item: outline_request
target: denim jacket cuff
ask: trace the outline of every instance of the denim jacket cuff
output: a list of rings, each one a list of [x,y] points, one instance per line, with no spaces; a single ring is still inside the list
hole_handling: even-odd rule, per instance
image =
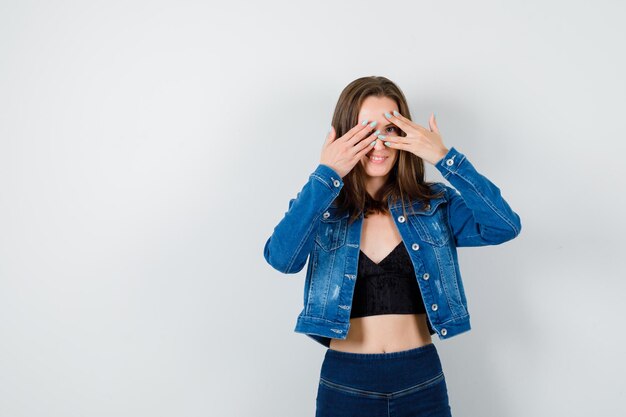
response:
[[[340,175],[333,169],[328,166],[323,164],[319,164],[313,173],[311,173],[311,177],[321,182],[326,185],[329,189],[333,191],[335,195],[338,195],[344,183]]]
[[[445,156],[436,163],[435,166],[443,176],[446,180],[451,174],[453,174],[458,170],[462,163],[467,157],[452,146],[448,151]]]

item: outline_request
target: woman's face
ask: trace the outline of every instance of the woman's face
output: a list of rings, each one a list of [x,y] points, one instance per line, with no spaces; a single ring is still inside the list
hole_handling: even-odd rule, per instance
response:
[[[379,129],[381,135],[394,135],[398,136],[400,132],[399,128],[387,120],[384,116],[385,111],[391,114],[395,111],[399,111],[397,104],[394,100],[387,97],[368,96],[363,102],[358,117],[358,121],[368,120],[370,123],[377,120],[377,124],[372,131]],[[399,150],[388,147],[384,144],[384,140],[376,139],[376,143],[368,153],[360,161],[368,177],[385,177],[391,170],[398,156]],[[371,157],[379,156],[385,158],[381,161],[377,161]]]

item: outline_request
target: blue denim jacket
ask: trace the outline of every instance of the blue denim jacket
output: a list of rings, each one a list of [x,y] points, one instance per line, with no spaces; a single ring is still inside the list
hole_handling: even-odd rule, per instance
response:
[[[434,165],[455,188],[437,182],[432,186],[435,191],[445,190],[443,197],[432,200],[421,210],[419,201],[389,203],[389,209],[413,263],[415,274],[426,309],[430,335],[437,333],[440,339],[449,338],[471,329],[468,308],[458,262],[457,247],[495,245],[514,239],[521,231],[521,219],[503,198],[498,187],[475,169],[467,157],[452,146],[448,153]],[[342,178],[327,165],[319,164],[297,196],[289,201],[288,210],[276,227],[264,246],[264,258],[274,269],[286,274],[293,274],[302,270],[308,258],[308,264],[304,286],[304,307],[298,317],[294,331],[305,334],[328,348],[331,338],[346,339],[350,326],[350,313],[357,272],[363,216],[348,225],[348,212],[341,213],[334,203],[343,185]]]

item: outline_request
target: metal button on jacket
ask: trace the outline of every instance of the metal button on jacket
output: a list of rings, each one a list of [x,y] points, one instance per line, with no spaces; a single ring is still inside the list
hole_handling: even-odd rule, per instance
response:
[[[419,248],[419,244],[415,243],[412,244],[412,249],[414,250],[418,250]]]
[[[403,223],[405,221],[405,217],[401,215],[398,217],[398,221],[401,223]]]

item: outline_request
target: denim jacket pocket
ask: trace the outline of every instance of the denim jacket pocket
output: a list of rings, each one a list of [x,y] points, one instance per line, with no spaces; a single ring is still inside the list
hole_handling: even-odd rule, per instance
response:
[[[315,240],[315,241],[324,251],[333,251],[343,246],[345,243],[347,232],[347,221],[349,214],[347,213],[340,213],[335,207],[330,207],[321,217]]]
[[[448,225],[446,224],[445,207],[446,200],[442,199],[431,200],[431,204],[424,210],[408,217],[422,240],[434,246],[443,246],[447,244],[450,239],[450,233]]]

